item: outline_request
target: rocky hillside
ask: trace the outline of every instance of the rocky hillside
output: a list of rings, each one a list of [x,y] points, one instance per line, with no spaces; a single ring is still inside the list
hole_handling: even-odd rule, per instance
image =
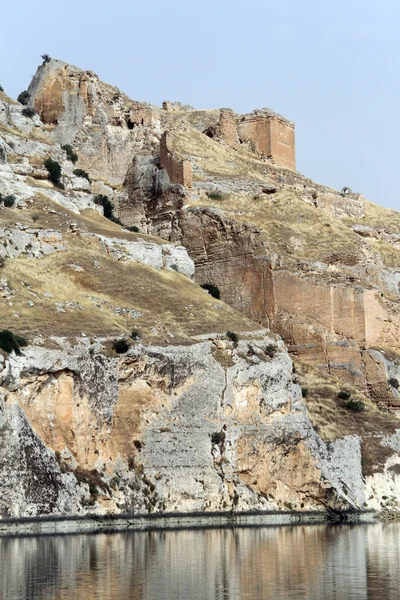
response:
[[[397,340],[400,225],[398,213],[373,206],[358,194],[328,189],[289,169],[279,167],[233,133],[232,123],[242,118],[228,110],[202,111],[168,101],[160,108],[134,101],[90,72],[51,59],[40,66],[21,104],[0,92],[0,454],[0,515],[74,514],[137,511],[277,510],[396,508],[400,498],[399,348]],[[220,291],[221,301],[198,285],[207,283]]]

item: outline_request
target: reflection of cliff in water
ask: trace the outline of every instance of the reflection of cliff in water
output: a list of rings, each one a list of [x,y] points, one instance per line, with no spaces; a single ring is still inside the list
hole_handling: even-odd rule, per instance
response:
[[[364,526],[304,526],[248,529],[194,530],[154,532],[0,539],[1,580],[0,597],[9,600],[25,599],[58,600],[82,599],[93,600],[261,600],[269,599],[324,600],[393,600],[398,598],[400,553],[398,542],[400,524]]]

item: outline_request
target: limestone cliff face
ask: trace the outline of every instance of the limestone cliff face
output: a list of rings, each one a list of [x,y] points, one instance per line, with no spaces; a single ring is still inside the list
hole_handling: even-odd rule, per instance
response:
[[[137,345],[121,358],[107,357],[99,344],[92,346],[83,343],[70,351],[29,347],[21,357],[12,356],[4,361],[0,372],[2,445],[0,451],[1,516],[89,512],[246,510],[251,509],[314,509],[355,507],[360,508],[380,502],[379,490],[399,485],[397,470],[381,476],[383,481],[369,497],[362,474],[360,437],[347,436],[329,444],[323,442],[311,425],[299,386],[293,382],[292,365],[283,343],[268,336],[240,341],[238,345],[216,338],[183,347],[148,347]],[[400,459],[392,457],[392,464],[400,464]]]
[[[130,113],[133,102],[116,88],[100,81],[97,75],[91,71],[85,71],[58,60],[53,59],[39,67],[28,89],[32,105],[39,114],[43,122],[50,127],[50,135],[61,144],[71,144],[79,147],[79,167],[90,171],[92,175],[112,185],[122,183],[135,154],[141,151],[151,154],[158,142],[157,130],[134,128],[130,118]]]

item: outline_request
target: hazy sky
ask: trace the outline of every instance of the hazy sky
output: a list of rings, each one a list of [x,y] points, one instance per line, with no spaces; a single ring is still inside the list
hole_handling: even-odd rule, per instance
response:
[[[164,100],[178,100],[200,108],[230,107],[239,112],[250,112],[255,108],[270,107],[296,123],[298,170],[318,182],[338,188],[349,186],[375,202],[400,209],[400,199],[396,177],[398,172],[400,128],[398,110],[400,86],[400,0],[202,0],[137,1],[71,0],[20,0],[1,4],[2,50],[0,57],[0,83],[13,98],[28,85],[43,53],[94,71],[104,80],[116,85],[134,99],[159,104]]]

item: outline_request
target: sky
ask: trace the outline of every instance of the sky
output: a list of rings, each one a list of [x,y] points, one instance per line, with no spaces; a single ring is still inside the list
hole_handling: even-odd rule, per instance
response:
[[[44,53],[97,73],[101,79],[117,86],[133,99],[161,105],[163,100],[180,101],[198,108],[229,107],[240,113],[250,112],[256,108],[268,107],[294,121],[296,125],[297,170],[319,183],[340,189],[345,186],[363,194],[373,202],[400,210],[400,198],[396,178],[399,160],[400,121],[397,115],[400,91],[400,0],[202,0],[139,1],[133,0],[70,0],[63,2],[52,0],[21,0],[1,5],[2,51],[0,55],[0,83],[8,94],[14,98],[27,87]]]

